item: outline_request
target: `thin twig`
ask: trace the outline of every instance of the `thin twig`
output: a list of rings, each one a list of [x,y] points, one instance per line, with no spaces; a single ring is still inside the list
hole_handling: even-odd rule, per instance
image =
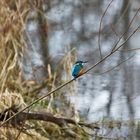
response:
[[[129,7],[129,3],[130,5],[129,1],[126,6],[124,7],[126,7],[124,11],[124,9],[123,6],[120,12],[121,13],[122,13],[117,21],[117,23],[115,23],[115,25],[122,19],[124,19],[122,18],[126,15],[125,14],[127,11]],[[116,31],[113,25],[113,24],[111,24],[111,28],[112,30],[115,34],[115,35],[119,37],[119,35]]]
[[[112,47],[112,52],[113,52],[123,37],[128,31],[128,30],[132,24],[136,16],[140,10],[140,8],[138,8],[135,14],[129,24],[126,31],[120,36],[117,42],[113,48]]]
[[[127,49],[119,50],[118,51],[122,52],[135,51],[140,50],[140,48],[135,48],[131,49]]]
[[[123,8],[121,8],[120,12],[121,14],[119,18],[120,19],[118,19],[116,24],[118,24],[120,20],[122,20],[124,17],[130,5],[130,0],[127,4],[126,6],[125,4],[125,9]]]
[[[107,73],[113,70],[117,67],[121,65],[135,56],[135,54],[131,56],[123,61],[122,61],[115,66],[108,70],[98,74],[98,75],[102,75]]]
[[[27,115],[26,114],[24,118],[25,120],[23,120],[22,124],[20,125],[22,125],[19,130],[19,132],[16,137],[15,140],[19,140],[18,139],[23,131],[25,123],[26,119],[27,119]],[[27,113],[29,113],[29,108],[28,111]]]
[[[130,39],[137,31],[140,27],[140,24],[130,35],[120,46],[112,51],[110,52],[112,53],[117,51]]]
[[[113,24],[110,25],[112,26],[110,26],[112,30],[117,37],[119,37],[119,34],[117,33]]]
[[[102,59],[102,54],[101,50],[100,37],[101,31],[102,21],[107,11],[111,4],[114,0],[111,0],[107,7],[106,8],[101,18],[99,28],[98,41],[99,50],[100,54],[100,58]]]

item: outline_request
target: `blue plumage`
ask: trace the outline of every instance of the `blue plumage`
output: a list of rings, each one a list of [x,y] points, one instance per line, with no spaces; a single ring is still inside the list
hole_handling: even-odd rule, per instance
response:
[[[78,78],[76,77],[79,76],[80,73],[83,68],[83,63],[87,63],[87,61],[83,62],[84,61],[77,61],[72,68],[72,75],[74,78],[74,79]]]

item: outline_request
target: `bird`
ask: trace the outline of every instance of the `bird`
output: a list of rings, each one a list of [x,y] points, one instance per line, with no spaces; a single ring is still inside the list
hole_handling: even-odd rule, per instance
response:
[[[76,61],[72,68],[72,75],[74,78],[74,80],[77,80],[75,79],[84,73],[84,68],[83,64],[89,62],[87,61]]]

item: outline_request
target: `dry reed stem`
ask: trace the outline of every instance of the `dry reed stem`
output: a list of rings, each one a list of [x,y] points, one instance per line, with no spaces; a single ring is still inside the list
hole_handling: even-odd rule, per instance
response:
[[[2,69],[0,71],[0,90],[1,94],[2,94],[10,82],[18,76],[18,69],[16,68],[19,61],[19,57],[22,53],[23,46],[25,46],[23,39],[23,35],[22,35],[24,24],[22,20],[20,19],[24,19],[24,22],[27,14],[28,5],[29,5],[27,0],[19,1],[21,0],[13,1],[15,0],[10,1],[4,0],[6,1],[1,0],[3,1],[0,1],[0,33],[1,31],[0,38],[0,43],[1,41],[0,48],[1,53],[0,58],[0,65]]]

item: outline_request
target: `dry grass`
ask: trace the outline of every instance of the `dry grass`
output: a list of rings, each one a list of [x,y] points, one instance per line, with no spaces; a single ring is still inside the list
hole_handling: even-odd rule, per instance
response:
[[[47,138],[42,136],[38,133],[32,130],[29,130],[25,133],[21,132],[19,130],[12,128],[1,128],[0,131],[0,135],[1,133],[0,138],[0,139],[5,140],[17,140],[15,139],[22,140],[50,140]],[[19,136],[19,131],[20,133],[20,134]]]
[[[0,56],[0,94],[2,94],[8,86],[12,91],[16,90],[12,87],[11,86],[15,82],[20,84],[20,81],[17,80],[21,79],[20,68],[19,68],[21,61],[21,59],[23,55],[23,51],[26,46],[26,41],[25,43],[23,34],[25,31],[26,20],[29,14],[29,12],[36,8],[36,9],[41,5],[41,1],[22,0],[1,0],[0,3],[0,50],[1,55]]]
[[[28,9],[27,2],[24,0],[22,2],[14,0],[10,1],[6,1],[2,0],[1,2],[0,0],[0,33],[1,31],[0,38],[0,53],[1,51],[0,60],[0,68],[1,66],[0,73],[0,89],[1,95],[8,86],[8,83],[12,82],[14,80],[18,77],[19,71],[18,67],[19,59],[22,54],[22,49],[24,48],[25,44],[24,42],[22,33],[24,28],[24,20],[26,16]]]
[[[0,95],[0,112],[2,112],[7,109],[13,106],[14,106],[18,109],[21,109],[25,107],[26,105],[21,95],[22,94],[11,92],[9,92],[7,88],[4,93]]]
[[[20,110],[26,106],[26,105],[20,92],[18,92],[23,90],[21,77],[20,64],[20,58],[22,58],[22,53],[24,49],[26,46],[26,44],[23,37],[23,33],[25,28],[26,19],[28,15],[28,11],[29,13],[32,8],[38,8],[41,2],[37,0],[38,1],[18,0],[3,0],[1,1],[0,2],[0,33],[1,31],[0,38],[0,53],[1,51],[0,60],[0,112],[2,112],[7,109],[13,106],[14,106],[19,110]],[[50,133],[46,138],[40,136],[40,134],[45,135],[49,130],[52,134],[54,131],[58,131],[58,133],[57,137],[59,136],[61,131],[58,127],[55,130],[54,126],[54,124],[52,128],[49,127],[52,125],[47,124],[47,128],[45,124],[45,126],[39,127],[41,125],[45,123],[39,122],[32,122],[28,125],[36,124],[34,129],[29,130],[29,129],[25,131],[27,133],[19,132],[21,131],[14,128],[10,128],[10,126],[6,127],[1,127],[0,130],[0,139],[19,139],[24,140],[28,139],[28,140],[32,139],[47,140],[47,137],[51,135]],[[71,53],[68,53],[68,56],[63,59],[66,59],[62,62],[65,62],[64,69],[67,69],[70,74],[70,67],[68,67],[72,65],[73,58],[71,61]],[[55,86],[56,78],[57,77],[52,75],[51,68],[48,68],[50,78],[49,76],[52,90]],[[40,128],[39,133],[36,133],[39,131],[35,128]],[[27,99],[31,102],[32,99]],[[66,60],[67,58],[68,60],[67,62]],[[68,64],[71,63],[70,65]],[[52,99],[53,101],[53,96]]]
[[[0,105],[0,112],[2,112],[7,109],[13,106],[20,110],[21,109],[26,106],[26,105],[21,94],[16,91],[16,88],[15,83],[17,83],[17,85],[20,85],[21,74],[19,66],[20,62],[20,59],[22,56],[23,49],[26,47],[26,43],[24,41],[23,34],[25,27],[26,18],[31,7],[32,6],[30,1],[26,0],[1,0],[0,3],[0,54]],[[38,133],[32,130],[29,130],[25,131],[29,134],[26,134],[14,128],[6,127],[1,127],[0,130],[0,139],[6,140],[8,139],[12,140],[13,139],[15,140],[18,135],[19,135],[18,139],[23,140],[31,140],[29,139],[38,140],[47,140],[47,138],[43,137]]]

